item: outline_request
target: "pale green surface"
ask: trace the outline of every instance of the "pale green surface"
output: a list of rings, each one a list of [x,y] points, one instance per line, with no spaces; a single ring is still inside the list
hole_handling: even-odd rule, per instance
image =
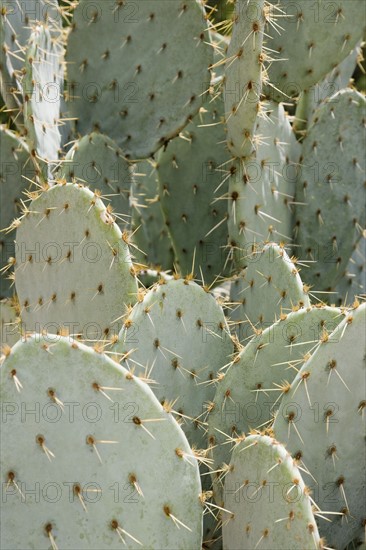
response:
[[[83,137],[74,144],[67,154],[57,177],[90,186],[94,190],[99,190],[106,204],[111,204],[114,210],[121,218],[117,219],[117,223],[122,230],[128,227],[131,221],[129,199],[133,178],[132,167],[124,157],[123,152],[108,136],[94,132]]]
[[[22,193],[31,186],[30,180],[34,179],[35,174],[32,162],[30,158],[27,146],[21,138],[4,126],[0,126],[0,210],[1,230],[6,229],[19,215],[22,207],[21,200],[26,200],[26,196]],[[9,232],[4,231],[0,234],[1,244],[1,268],[5,267],[9,262],[9,258],[15,256],[15,249],[14,245],[15,231]],[[11,288],[11,283],[7,278],[10,272],[1,272],[0,277],[1,283],[0,298],[11,295],[14,291],[14,286]]]
[[[107,357],[69,339],[36,335],[15,346],[1,368],[1,400],[8,413],[2,420],[1,465],[3,484],[1,547],[9,549],[50,549],[51,542],[43,528],[50,523],[57,548],[94,550],[122,548],[123,544],[116,530],[111,528],[110,523],[114,518],[124,530],[141,543],[134,542],[126,533],[121,533],[128,549],[199,549],[201,541],[202,506],[199,500],[200,486],[198,467],[183,433],[171,415],[165,412],[148,386]],[[171,513],[188,528],[179,527],[164,513],[164,506],[169,506]],[[13,482],[6,488],[9,470],[15,473],[14,480],[24,497],[19,492]],[[78,483],[87,513],[73,488]],[[35,438],[42,434],[49,456]],[[18,393],[12,373],[15,368],[17,380],[22,384]],[[23,413],[39,407],[39,415]],[[139,489],[130,482],[131,473],[135,476]],[[86,443],[89,435],[95,439],[95,446]],[[102,391],[93,388],[94,382],[103,387]],[[185,454],[181,459],[175,450],[179,449]],[[47,393],[51,388],[58,402]],[[143,421],[139,426],[133,418]],[[35,488],[36,494],[31,494],[31,488]]]
[[[330,289],[339,281],[353,252],[353,247],[357,242],[366,223],[365,204],[366,200],[365,175],[366,168],[364,151],[365,135],[364,119],[366,103],[365,98],[355,90],[348,89],[340,92],[333,96],[314,113],[307,135],[303,143],[302,161],[297,184],[296,206],[296,255],[304,261],[309,260],[309,267],[303,270],[302,275],[305,281],[320,290]]]
[[[158,0],[117,5],[114,0],[104,0],[103,9],[97,10],[93,0],[81,0],[76,7],[73,20],[74,26],[69,36],[67,48],[68,75],[71,87],[75,86],[75,98],[69,105],[71,115],[78,118],[77,131],[87,133],[97,128],[111,137],[132,159],[149,157],[162,145],[177,134],[187,123],[188,118],[194,115],[202,104],[202,94],[208,89],[210,80],[209,66],[212,62],[213,50],[209,43],[208,25],[203,16],[202,6],[195,0],[187,0],[184,4],[179,0]]]
[[[230,156],[226,144],[226,131],[224,121],[224,105],[221,97],[215,99],[211,97],[204,105],[192,122],[185,129],[178,138],[174,139],[159,156],[157,170],[160,184],[159,191],[160,199],[173,244],[179,271],[184,276],[193,272],[196,279],[203,279],[209,286],[216,278],[229,275],[232,265],[227,259],[228,254],[227,201],[229,164]]]
[[[29,40],[29,45],[26,52],[25,74],[22,80],[22,86],[24,106],[24,122],[26,130],[26,139],[30,150],[47,162],[53,162],[57,160],[61,142],[61,137],[58,127],[60,116],[60,99],[63,88],[63,49],[61,43],[55,41],[50,30],[45,26],[37,26]]]
[[[264,102],[263,107],[263,113],[256,119],[255,132],[259,142],[255,157],[244,162],[236,164],[236,172],[229,180],[229,225],[230,241],[235,248],[234,253],[236,262],[241,268],[246,266],[246,256],[253,243],[262,243],[269,240],[277,242],[291,242],[293,235],[293,205],[296,185],[297,171],[296,165],[300,155],[300,147],[294,135],[286,112],[283,106],[272,102]]]
[[[223,550],[253,550],[256,546],[267,550],[315,550],[322,547],[309,496],[305,492],[305,485],[301,474],[294,461],[283,446],[269,436],[252,435],[237,446],[233,452],[231,464],[232,469],[225,478],[225,508],[235,515],[231,520],[226,513],[223,530]]]
[[[157,172],[154,166],[147,161],[142,161],[136,165],[136,176],[134,184],[132,188],[131,209],[131,229],[133,234],[132,239],[137,248],[132,247],[131,250],[135,261],[146,266],[157,267],[164,270],[173,270],[174,255],[173,247],[164,218],[159,195]]]
[[[228,147],[234,157],[241,158],[250,157],[256,149],[254,141],[254,133],[262,87],[262,65],[259,61],[259,57],[262,53],[263,35],[265,20],[263,16],[264,0],[237,0],[235,15],[231,39],[227,54],[227,61],[225,71],[225,109],[228,133],[227,138]]]
[[[231,300],[233,304],[230,316],[231,320],[237,322],[236,332],[240,340],[244,342],[248,335],[247,324],[251,325],[258,329],[262,329],[269,326],[280,317],[281,312],[288,313],[295,307],[308,307],[310,303],[308,294],[305,290],[297,268],[287,254],[284,248],[274,243],[270,243],[262,247],[258,246],[253,253],[248,247],[246,259],[247,267],[237,278],[232,281],[231,290]]]
[[[261,334],[253,338],[241,352],[218,385],[213,403],[214,407],[208,418],[208,439],[213,445],[211,455],[214,460],[213,471],[221,468],[223,463],[229,464],[232,445],[223,443],[231,436],[248,434],[250,430],[268,427],[280,405],[285,389],[291,384],[306,358],[322,336],[323,331],[332,332],[341,321],[343,317],[341,309],[326,307],[301,308],[269,327]],[[216,475],[212,475],[215,485],[215,497],[219,504],[222,499],[222,487]]]
[[[131,352],[125,361],[125,365],[139,373],[150,373],[151,378],[157,383],[151,386],[160,401],[174,402],[174,410],[181,414],[182,426],[191,445],[201,448],[206,448],[206,430],[205,419],[207,415],[206,404],[213,399],[215,391],[214,381],[220,369],[230,362],[233,346],[222,309],[213,297],[192,281],[173,280],[152,288],[146,295],[141,303],[136,304],[129,317],[129,328],[121,330],[120,341],[115,347],[115,351],[120,353]]]
[[[128,245],[124,242],[120,231],[102,202],[88,189],[75,184],[59,184],[43,193],[29,205],[30,213],[24,217],[17,230],[16,239],[17,248],[15,278],[20,303],[22,318],[28,331],[46,329],[53,334],[65,326],[73,334],[82,334],[85,339],[100,339],[118,332],[126,306],[136,301],[137,286],[132,267]]]
[[[348,508],[349,512],[346,518],[339,516],[330,516],[332,524],[319,518],[320,532],[327,540],[327,546],[334,546],[337,550],[343,548],[358,535],[362,536],[363,531],[362,522],[365,516],[365,433],[364,428],[365,408],[366,303],[350,312],[329,337],[328,341],[320,344],[309,360],[305,363],[292,383],[291,389],[283,398],[274,425],[275,437],[282,442],[293,455],[299,453],[299,464],[312,475],[303,474],[307,484],[313,489],[313,497],[320,509],[330,512],[339,512]]]
[[[321,80],[340,63],[346,58],[362,37],[365,29],[364,6],[364,0],[339,0],[335,2],[299,0],[295,2],[291,0],[282,0],[277,9],[273,7],[270,13],[274,16],[274,24],[267,24],[265,31],[267,35],[265,45],[272,50],[268,53],[274,60],[268,67],[269,84],[264,89],[266,94],[273,99],[279,101],[286,101],[290,97],[298,96],[301,91],[309,88]]]

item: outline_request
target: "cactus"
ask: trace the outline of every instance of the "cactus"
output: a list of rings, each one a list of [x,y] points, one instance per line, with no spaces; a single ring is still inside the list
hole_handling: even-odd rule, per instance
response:
[[[223,276],[229,275],[231,266],[227,258],[227,242],[228,238],[227,221],[227,178],[222,175],[228,173],[230,157],[223,143],[225,139],[223,99],[212,97],[204,105],[198,114],[177,139],[167,146],[157,158],[157,171],[160,184],[160,200],[173,244],[179,272],[184,276],[192,272],[198,278],[203,278],[203,282],[210,285]]]
[[[169,548],[190,549],[200,547],[202,524],[201,490],[197,462],[178,424],[161,406],[147,385],[107,357],[68,338],[32,335],[17,343],[8,354],[1,368],[1,401],[6,416],[2,428],[1,465],[3,480],[3,497],[1,545],[7,548],[120,548],[122,543],[128,548]],[[40,491],[39,498],[29,494],[34,487]],[[36,414],[23,413],[32,409]],[[22,513],[26,504],[27,514]]]
[[[153,390],[161,402],[174,408],[190,443],[200,449],[206,447],[205,406],[213,398],[215,391],[214,383],[218,375],[219,370],[230,358],[233,348],[228,328],[222,310],[213,297],[193,281],[178,279],[160,283],[153,287],[133,309],[124,323],[124,327],[120,335],[120,341],[113,350],[124,358],[124,364],[133,370],[142,374],[151,373],[151,377],[154,381]]]
[[[0,22],[1,36],[2,34],[0,53],[0,90],[5,103],[11,111],[18,126],[22,128],[23,118],[21,110],[23,104],[22,89],[22,79],[27,45],[35,25],[41,23],[47,26],[56,42],[60,39],[61,23],[60,11],[57,0],[22,0],[22,2],[10,2],[1,0],[0,5],[1,9]]]
[[[36,27],[30,38],[26,54],[25,73],[22,80],[24,122],[26,131],[26,139],[32,156],[37,157],[48,163],[56,162],[58,155],[61,144],[61,135],[58,128],[58,122],[60,118],[60,92],[63,86],[63,47],[52,35],[51,31],[45,26]]]
[[[173,268],[174,256],[173,248],[166,223],[164,219],[158,188],[158,182],[156,170],[148,161],[139,162],[136,168],[137,173],[132,187],[131,206],[132,211],[131,220],[132,240],[135,245],[132,250],[134,261],[143,267],[148,266],[168,271]]]
[[[253,430],[269,426],[277,409],[304,361],[322,335],[332,332],[342,319],[342,312],[338,308],[322,307],[303,308],[288,315],[282,315],[280,320],[250,340],[248,344],[235,359],[219,382],[208,419],[208,439],[212,449],[211,453],[214,461],[213,471],[217,472],[230,462],[230,438],[239,437]],[[212,478],[215,483],[215,497],[218,503],[222,503],[222,491],[221,476],[215,473]]]
[[[321,80],[346,58],[362,37],[365,29],[364,17],[360,17],[363,0],[342,0],[333,4],[326,4],[321,0],[317,0],[313,3],[304,0],[294,3],[290,0],[281,0],[280,6],[269,4],[269,23],[266,27],[265,31],[268,37],[269,57],[267,69],[269,81],[264,89],[271,98],[280,101],[285,101],[292,97],[296,97],[301,91],[306,90]],[[326,49],[326,56],[320,54]]]
[[[70,63],[68,76],[71,98],[69,106],[71,115],[77,118],[77,130],[84,134],[97,129],[115,140],[129,158],[146,158],[177,134],[197,112],[201,104],[201,94],[208,89],[210,78],[208,68],[212,61],[212,49],[209,44],[208,26],[204,19],[201,7],[197,1],[183,3],[179,0],[146,2],[128,5],[112,0],[104,0],[102,9],[88,0],[81,0],[74,11],[73,26],[68,38],[66,61]],[[98,86],[94,83],[98,73]],[[160,71],[163,63],[166,70]],[[93,40],[98,35],[98,42]]]
[[[312,490],[318,507],[324,511],[319,520],[320,530],[329,545],[342,549],[358,535],[362,537],[366,510],[364,496],[365,487],[364,432],[362,428],[365,404],[365,360],[366,304],[360,305],[356,304],[355,309],[349,312],[345,318],[331,334],[323,336],[312,355],[305,363],[293,381],[288,392],[284,395],[273,426],[275,436],[286,445],[288,450],[301,466]],[[328,513],[331,522],[325,521]]]
[[[132,168],[124,157],[123,153],[109,137],[96,133],[91,133],[78,140],[67,153],[58,173],[58,178],[64,180],[91,186],[99,191],[106,201],[110,202],[118,217],[116,221],[122,230],[130,225],[130,215],[129,204],[130,190],[133,179]]]
[[[98,196],[80,184],[57,184],[38,196],[24,212],[16,236],[16,262],[15,279],[23,320],[27,331],[37,330],[58,333],[67,328],[71,333],[92,340],[110,337],[121,325],[120,318],[126,307],[136,301],[137,287],[129,252],[129,248],[109,211]]]
[[[231,290],[232,311],[230,316],[233,323],[236,323],[236,332],[240,341],[244,341],[248,336],[247,323],[251,329],[258,330],[270,326],[282,313],[287,313],[295,307],[308,307],[310,303],[307,291],[301,280],[298,269],[294,263],[295,259],[290,259],[283,246],[270,243],[262,247],[258,246],[247,251],[246,262],[248,266],[239,276],[232,281]]]
[[[235,158],[243,159],[250,158],[255,150],[254,130],[256,125],[262,86],[263,41],[265,20],[264,0],[248,0],[247,2],[237,1],[232,35],[227,54],[225,90],[225,106],[228,135],[227,140],[229,149]]]
[[[337,293],[336,297],[339,304],[352,304],[357,299],[366,296],[366,234],[358,243],[351,257],[346,270],[341,280],[338,284],[335,289]]]
[[[230,244],[234,249],[234,255],[237,265],[241,267],[246,267],[246,254],[253,243],[261,243],[268,240],[279,242],[289,242],[292,238],[293,216],[293,206],[297,175],[296,164],[300,156],[300,147],[295,138],[287,115],[283,106],[272,102],[267,102],[262,105],[263,111],[258,117],[255,129],[255,139],[257,143],[257,150],[255,156],[241,165],[237,164],[229,181],[229,211],[231,215],[229,221]]]
[[[362,0],[311,1],[236,0],[232,19],[224,22],[219,15],[233,12],[234,0],[156,0],[129,2],[125,0],[0,0],[0,126],[1,240],[1,393],[7,415],[9,403],[30,409],[44,400],[63,416],[58,423],[40,421],[44,434],[35,442],[33,431],[40,424],[11,413],[5,427],[3,496],[7,507],[0,543],[7,548],[149,548],[153,549],[330,548],[345,550],[362,545],[362,499],[363,344],[365,284],[365,167],[363,151],[366,101],[354,65],[360,65],[363,34]],[[69,399],[102,406],[104,434],[82,452],[68,442],[64,414]],[[230,484],[253,478],[261,483],[296,478],[305,496],[290,509],[288,498],[246,503]],[[29,478],[33,484],[71,479],[71,500],[51,506],[31,497],[22,502]],[[118,478],[142,498],[132,509],[108,492]],[[80,484],[88,474],[96,484],[108,483],[106,501],[93,503]],[[133,403],[147,415],[133,414],[132,422],[109,422],[114,409]],[[87,425],[84,417],[71,425],[72,444]],[[129,434],[130,426],[142,441],[136,447]],[[119,441],[117,430],[124,439],[121,449],[104,441]],[[295,419],[295,403],[302,407],[303,415]],[[331,404],[339,405],[336,424]],[[336,497],[327,505],[328,487]],[[310,414],[319,414],[318,422],[312,424]],[[64,451],[68,460],[56,463]],[[276,452],[284,461],[272,462]],[[287,445],[293,461],[280,445]]]
[[[14,236],[15,238],[13,221],[18,217],[22,207],[22,201],[26,200],[25,192],[31,187],[31,182],[35,177],[35,172],[26,143],[16,134],[8,129],[4,126],[0,126],[0,139],[1,143],[0,158],[0,214],[2,227],[1,238],[1,261],[0,298],[3,298],[12,294],[14,290],[11,279],[7,279],[8,273],[8,268],[13,265],[15,255]]]
[[[284,548],[291,550],[311,550],[323,548],[312,509],[312,500],[295,461],[281,444],[268,436],[252,435],[243,441],[238,441],[234,450],[228,473],[225,480],[225,507],[230,511],[223,527],[223,550],[232,550],[236,549],[249,550],[258,547],[273,550],[280,550]]]
[[[343,90],[333,96],[315,112],[306,137],[303,143],[302,168],[299,174],[296,199],[297,203],[295,233],[297,247],[295,252],[310,262],[306,274],[306,281],[320,290],[332,290],[341,277],[353,252],[353,247],[359,239],[366,220],[364,206],[366,198],[366,190],[364,186],[365,163],[363,148],[365,132],[363,116],[366,104],[365,98],[355,90]],[[343,163],[337,162],[340,155]],[[342,224],[338,224],[341,216]]]

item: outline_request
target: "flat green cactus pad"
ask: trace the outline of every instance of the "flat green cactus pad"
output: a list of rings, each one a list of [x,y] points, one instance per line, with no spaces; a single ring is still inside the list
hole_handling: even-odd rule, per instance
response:
[[[214,461],[213,472],[220,470],[224,464],[229,464],[231,451],[230,438],[247,434],[254,429],[263,429],[271,424],[274,414],[279,407],[283,396],[288,390],[297,373],[313,348],[326,332],[331,333],[344,317],[340,308],[322,307],[303,308],[289,314],[281,316],[280,320],[250,340],[246,346],[235,359],[217,386],[216,392],[208,419],[208,441],[212,450],[211,455]],[[215,484],[215,497],[218,503],[222,503],[222,489],[221,476],[214,473],[212,477]]]
[[[192,281],[178,279],[165,282],[152,288],[140,303],[136,304],[125,323],[125,327],[120,335],[120,341],[114,349],[123,355],[128,353],[124,362],[128,367],[143,375],[149,374],[156,383],[151,387],[161,402],[172,405],[182,422],[182,426],[191,444],[201,449],[206,447],[206,431],[205,418],[207,414],[206,405],[213,399],[215,391],[215,381],[219,371],[225,364],[230,363],[233,346],[223,312],[213,296]]]
[[[306,482],[312,490],[314,500],[330,523],[319,516],[319,528],[329,547],[343,548],[355,538],[364,533],[364,519],[366,514],[365,495],[365,439],[364,420],[365,412],[366,348],[365,344],[366,324],[366,303],[350,311],[346,317],[328,337],[321,339],[311,358],[304,364],[294,380],[289,391],[284,395],[273,426],[275,437],[284,443],[289,451],[303,469]]]
[[[1,547],[11,549],[37,548],[45,550],[50,548],[81,549],[153,549],[172,548],[184,550],[201,547],[202,509],[198,466],[184,435],[175,420],[161,406],[148,386],[106,356],[72,340],[49,335],[42,337],[36,334],[15,345],[1,367],[2,443],[0,452],[2,479],[2,518]]]
[[[262,87],[262,60],[263,32],[265,27],[264,0],[239,0],[236,4],[236,11],[233,20],[233,30],[229,47],[227,53],[227,61],[225,71],[225,109],[228,133],[227,140],[228,146],[233,156],[240,159],[249,157],[255,152],[254,132],[257,118]]]
[[[173,244],[179,271],[184,277],[192,272],[197,279],[203,278],[205,284],[210,284],[217,279],[230,273],[231,262],[227,260],[228,253],[227,206],[228,179],[230,156],[226,146],[226,133],[224,123],[224,107],[222,99],[211,97],[194,119],[178,137],[170,142],[167,147],[158,157],[157,168],[160,185],[160,199]]]
[[[282,445],[268,436],[253,435],[238,444],[234,449],[229,471],[225,479],[225,507],[232,515],[226,513],[223,525],[223,550],[232,550],[236,549],[249,550],[260,548],[271,550],[314,550],[323,548],[314,517],[311,500],[301,474],[294,460]]]
[[[105,201],[111,204],[118,217],[117,224],[123,229],[130,224],[129,200],[131,187],[133,180],[133,169],[125,158],[121,149],[107,136],[94,132],[79,139],[68,152],[58,174],[58,178],[63,178],[68,181],[89,185],[93,189],[98,190]]]
[[[232,311],[230,316],[232,321],[237,322],[236,333],[241,341],[245,341],[248,336],[247,324],[253,329],[262,329],[271,325],[280,317],[281,313],[289,313],[293,308],[306,307],[310,305],[309,297],[299,274],[297,267],[289,257],[283,247],[274,243],[269,243],[262,247],[257,246],[253,252],[248,252],[246,260],[248,266],[237,278],[232,281],[231,290]]]
[[[35,28],[29,40],[29,45],[26,52],[25,72],[22,82],[24,108],[24,122],[26,130],[26,139],[33,156],[37,156],[47,162],[54,162],[58,159],[58,155],[61,144],[61,135],[58,128],[60,121],[60,102],[63,89],[63,51],[62,44],[56,40],[46,25],[40,25]]]
[[[137,287],[128,246],[114,220],[100,199],[88,189],[76,184],[59,184],[43,193],[31,203],[22,220],[16,234],[16,263],[15,276],[22,317],[27,331],[44,330],[55,334],[67,328],[71,334],[81,334],[84,338],[93,340],[112,336],[112,331],[118,331],[127,305],[136,302]]]
[[[22,201],[26,200],[26,196],[22,193],[31,187],[31,182],[35,177],[35,172],[30,157],[27,146],[24,141],[13,132],[9,130],[4,126],[0,126],[0,140],[1,144],[0,153],[0,215],[2,232],[0,237],[1,269],[4,269],[7,265],[11,266],[12,262],[11,258],[15,257],[15,248],[14,244],[15,234],[13,230],[7,231],[5,230],[11,226],[13,221],[18,217],[22,209]],[[8,277],[8,270],[4,270],[0,275],[0,299],[10,295],[14,290]]]
[[[269,22],[266,27],[266,45],[269,49],[268,53],[272,61],[268,64],[267,71],[269,80],[263,91],[271,98],[280,101],[285,101],[290,97],[298,96],[301,91],[309,88],[320,81],[347,57],[362,37],[365,29],[365,22],[362,16],[364,5],[363,0],[339,0],[333,3],[320,0],[313,2],[306,0],[282,0],[280,5],[268,6]],[[325,50],[328,55],[323,55]]]
[[[182,129],[202,105],[202,96],[208,89],[210,81],[209,67],[212,62],[213,51],[209,43],[208,25],[204,18],[203,7],[195,0],[184,2],[180,0],[151,0],[147,2],[129,3],[105,0],[100,7],[91,0],[81,0],[75,9],[72,30],[68,39],[67,56],[71,95],[69,106],[72,116],[78,117],[77,130],[83,134],[97,129],[109,135],[131,158],[147,158]]]
[[[366,99],[355,90],[347,89],[334,95],[314,113],[303,146],[303,151],[297,187],[295,236],[297,246],[296,253],[302,260],[309,260],[309,267],[302,272],[307,283],[315,285],[317,290],[331,290],[341,278],[363,229],[366,223],[365,204],[366,200],[365,173],[366,168],[364,151],[365,131],[365,117]]]

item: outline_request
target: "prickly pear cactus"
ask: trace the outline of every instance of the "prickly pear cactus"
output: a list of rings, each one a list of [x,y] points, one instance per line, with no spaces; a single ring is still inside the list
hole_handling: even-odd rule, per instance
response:
[[[222,99],[212,97],[204,105],[191,123],[181,132],[180,137],[172,141],[159,156],[157,162],[157,169],[159,180],[159,196],[171,237],[179,271],[184,276],[192,272],[198,278],[203,278],[204,283],[209,285],[221,276],[226,276],[230,273],[231,263],[228,259],[227,199],[228,179],[230,156],[225,145],[224,107]]]
[[[341,305],[353,304],[355,299],[366,298],[366,233],[357,244],[348,264],[347,268],[342,278],[336,287],[336,301]]]
[[[14,241],[15,235],[13,221],[17,219],[22,209],[22,204],[27,198],[24,192],[31,187],[32,180],[35,179],[35,172],[26,143],[16,134],[8,129],[4,126],[0,126],[0,214],[2,231],[0,235],[1,265],[0,292],[0,299],[12,294],[14,290],[11,279],[8,279],[9,273],[7,266],[11,267],[14,261],[15,251]]]
[[[303,145],[302,159],[297,188],[295,236],[296,242],[296,253],[304,260],[309,260],[309,265],[304,275],[308,284],[315,285],[318,290],[332,290],[341,277],[353,252],[353,248],[359,239],[366,220],[364,205],[366,200],[366,190],[364,183],[366,165],[363,147],[365,136],[365,121],[364,116],[366,105],[365,98],[355,90],[348,89],[340,92],[333,96],[315,112]]]
[[[206,447],[205,406],[215,395],[215,381],[222,366],[230,361],[230,356],[233,352],[233,346],[225,318],[221,308],[210,294],[192,281],[179,279],[166,282],[162,281],[148,292],[141,302],[135,305],[125,322],[125,326],[120,335],[120,341],[115,347],[115,351],[125,358],[123,363],[138,374],[149,375],[155,383],[152,388],[159,400],[174,409],[191,444],[201,449]]]
[[[3,497],[1,545],[6,548],[121,548],[122,543],[128,549],[199,548],[201,543],[202,511],[198,466],[183,433],[173,418],[161,406],[148,386],[107,357],[68,338],[32,335],[12,348],[0,369],[1,378],[2,424],[1,467],[3,479]],[[27,515],[22,511],[26,505]]]
[[[248,266],[237,278],[232,281],[231,290],[232,311],[231,320],[237,323],[236,332],[241,341],[245,341],[248,337],[249,330],[260,330],[269,326],[276,320],[280,318],[281,313],[289,313],[293,308],[308,307],[310,303],[307,290],[300,278],[299,271],[294,262],[287,254],[284,247],[273,243],[269,243],[262,247],[254,247],[254,251],[248,250],[246,261]]]
[[[97,5],[91,0],[81,0],[75,8],[72,28],[68,38],[67,49],[68,75],[70,83],[70,114],[78,119],[77,130],[83,134],[97,129],[113,138],[131,159],[148,157],[177,134],[197,112],[202,103],[202,95],[209,89],[210,73],[208,69],[212,62],[212,49],[209,43],[208,27],[201,3],[197,1],[184,2],[180,0],[128,3],[105,0],[102,7]]]
[[[340,308],[322,307],[303,308],[288,315],[282,315],[280,320],[253,338],[234,360],[218,384],[208,419],[208,439],[214,464],[213,471],[217,472],[230,462],[230,438],[240,437],[254,429],[264,429],[270,425],[284,395],[289,391],[292,381],[318,341],[326,334],[332,333],[343,317]],[[219,504],[223,502],[221,477],[219,473],[212,476],[215,483],[215,498]]]
[[[225,90],[225,103],[226,119],[228,132],[227,141],[230,152],[237,158],[246,158],[251,156],[255,150],[254,134],[257,118],[262,87],[263,40],[265,21],[265,0],[237,0],[235,15],[233,19],[233,32],[227,54]]]
[[[115,222],[123,229],[130,224],[129,198],[133,179],[133,169],[124,157],[123,151],[107,136],[94,132],[83,137],[74,144],[67,154],[58,174],[58,178],[90,186],[100,192],[106,202],[111,204],[118,217]]]
[[[358,534],[362,536],[364,529],[364,519],[366,514],[364,494],[365,490],[365,443],[364,436],[366,353],[365,341],[366,325],[366,304],[355,306],[332,333],[322,338],[308,361],[304,364],[284,396],[273,426],[275,437],[283,442],[301,467],[307,482],[311,488],[317,505],[323,512],[319,520],[320,530],[328,545],[343,549]]]
[[[26,137],[32,156],[38,157],[47,162],[54,162],[58,159],[58,155],[61,144],[61,137],[58,127],[58,123],[60,116],[60,94],[63,84],[63,47],[53,38],[49,29],[45,25],[36,27],[29,40],[29,44],[26,54],[25,74],[22,80],[24,120],[26,131]]]
[[[61,15],[57,0],[23,0],[19,2],[12,2],[1,0],[0,5],[1,12],[0,17],[1,41],[0,48],[0,91],[6,105],[10,109],[18,126],[22,126],[23,118],[21,111],[22,105],[22,88],[21,84],[27,47],[32,31],[36,25],[41,23],[48,26],[55,42],[60,39],[61,23]]]
[[[133,243],[132,252],[134,261],[143,266],[168,271],[173,269],[174,257],[173,247],[165,221],[162,210],[158,187],[159,185],[157,176],[156,167],[146,160],[137,164],[136,171],[136,176],[132,186],[131,199],[131,225],[132,235],[131,239]]]
[[[22,316],[27,331],[37,330],[58,333],[65,329],[74,334],[92,340],[110,337],[121,325],[120,319],[128,305],[136,302],[137,286],[128,246],[108,209],[96,195],[86,188],[76,184],[58,184],[38,196],[25,211],[16,233],[16,261],[15,278]]]
[[[364,18],[360,17],[363,7],[363,0],[340,0],[336,3],[329,3],[319,0],[312,2],[305,0],[300,0],[295,3],[291,0],[282,0],[279,5],[268,3],[269,12],[268,23],[265,30],[269,57],[267,71],[269,80],[264,90],[271,98],[280,101],[286,101],[291,97],[298,96],[302,90],[306,90],[324,78],[337,65],[344,60],[362,38],[365,30],[365,23]],[[325,50],[328,55],[321,55]]]
[[[300,147],[296,140],[290,124],[289,118],[282,105],[269,101],[262,105],[263,111],[259,114],[255,127],[255,138],[257,149],[254,157],[242,163],[237,163],[229,180],[229,209],[230,217],[228,223],[230,238],[230,243],[233,248],[235,260],[238,266],[245,267],[248,250],[255,242],[260,244],[264,241],[287,242],[292,241],[293,214],[293,207],[298,170],[297,165],[300,155]]]
[[[304,482],[295,461],[282,445],[268,436],[253,435],[238,443],[233,452],[230,468],[225,479],[225,507],[228,511],[223,524],[223,550],[252,550],[259,547],[270,550],[311,550],[323,548],[312,509],[312,502],[309,491]]]

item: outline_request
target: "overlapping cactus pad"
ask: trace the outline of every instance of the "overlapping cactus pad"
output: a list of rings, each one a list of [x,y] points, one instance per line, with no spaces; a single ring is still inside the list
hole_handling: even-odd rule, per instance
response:
[[[183,433],[173,418],[163,408],[146,385],[107,357],[69,339],[33,335],[16,344],[1,367],[1,399],[3,408],[2,437],[6,445],[1,445],[2,499],[2,520],[7,527],[2,531],[1,546],[5,548],[78,548],[82,549],[117,548],[179,548],[188,550],[200,547],[202,512],[198,466]]]
[[[119,144],[131,158],[144,158],[153,153],[186,125],[188,119],[197,112],[202,103],[201,95],[207,91],[210,81],[209,66],[212,62],[212,49],[209,45],[208,25],[205,21],[202,6],[195,0],[184,2],[180,0],[128,3],[111,0],[104,0],[101,4],[88,0],[80,0],[75,11],[72,30],[69,38],[66,58],[69,63],[70,90],[72,97],[70,112],[78,118],[77,130],[84,133],[97,129],[107,134]]]
[[[92,340],[110,336],[113,329],[116,334],[121,323],[120,319],[128,305],[136,301],[137,288],[128,246],[108,209],[96,194],[79,184],[59,184],[44,192],[32,202],[24,214],[16,235],[16,264],[15,275],[23,321],[28,331],[61,333],[64,328],[71,334],[79,335]]]
[[[323,548],[314,517],[310,495],[295,461],[282,445],[268,436],[252,435],[239,444],[234,450],[229,472],[225,481],[225,506],[229,509],[223,530],[223,549],[240,548],[244,550],[251,550],[259,545],[267,550],[296,549],[311,550]]]
[[[0,399],[2,507],[0,545],[5,550],[92,550],[119,548],[161,550],[365,550],[365,422],[366,292],[365,37],[364,0],[0,0],[0,251]]]

